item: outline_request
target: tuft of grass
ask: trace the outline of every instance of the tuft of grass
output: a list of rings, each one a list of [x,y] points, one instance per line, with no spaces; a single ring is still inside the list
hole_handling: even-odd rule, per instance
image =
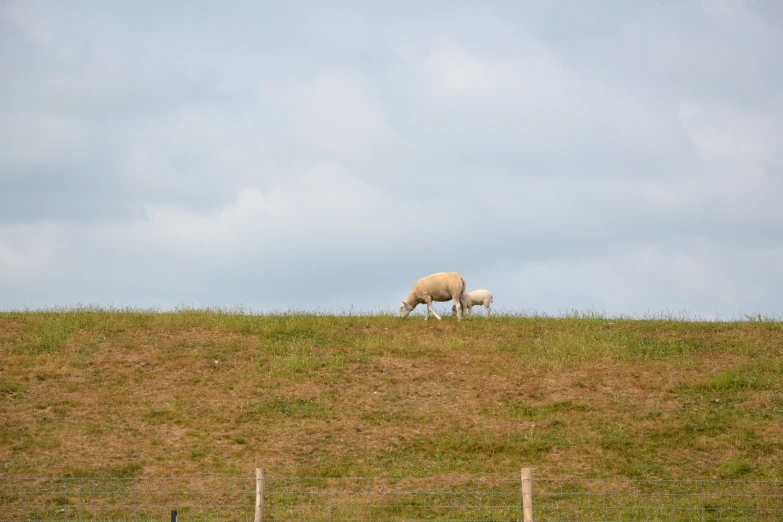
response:
[[[61,478],[109,478],[120,479],[133,478],[139,476],[144,467],[137,463],[129,463],[120,466],[108,467],[81,468],[65,472],[60,475]]]
[[[19,397],[22,392],[24,391],[24,387],[21,383],[2,378],[0,378],[0,396],[11,397]]]
[[[79,328],[80,324],[78,317],[70,315],[61,315],[47,316],[45,315],[37,318],[30,326],[31,327],[23,338],[17,349],[17,353],[30,354],[36,354],[53,353],[62,350],[71,338],[72,334]]]
[[[735,392],[746,390],[752,390],[756,391],[774,389],[776,385],[783,377],[783,364],[779,364],[763,368],[755,365],[746,366],[724,371],[709,380],[702,388],[706,391]]]
[[[322,413],[323,409],[319,403],[311,399],[295,398],[293,399],[282,400],[278,399],[268,404],[267,409],[273,411],[278,411],[287,416],[297,416],[308,417],[318,413]]]
[[[719,473],[722,478],[737,478],[748,474],[753,471],[753,467],[749,461],[745,459],[741,459],[737,460],[732,460],[722,463],[719,468]]]

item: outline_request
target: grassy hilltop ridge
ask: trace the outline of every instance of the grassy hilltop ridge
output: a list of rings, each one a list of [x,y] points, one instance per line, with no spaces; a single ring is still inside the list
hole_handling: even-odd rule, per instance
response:
[[[445,476],[455,474],[516,474],[522,465],[536,466],[539,474],[555,477],[714,478],[783,478],[783,323],[777,321],[707,322],[590,318],[498,317],[424,322],[420,315],[403,320],[393,316],[251,315],[205,311],[162,313],[98,310],[54,312],[0,312],[0,476],[90,476],[107,477],[251,474],[258,465],[277,476]]]

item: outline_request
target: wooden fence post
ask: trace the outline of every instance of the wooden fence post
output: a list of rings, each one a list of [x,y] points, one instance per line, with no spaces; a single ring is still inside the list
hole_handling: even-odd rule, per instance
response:
[[[532,468],[521,468],[521,475],[522,500],[523,508],[523,517],[524,522],[533,522],[532,482]]]
[[[262,522],[263,518],[264,494],[265,470],[262,468],[256,468],[256,494],[255,515],[254,522]]]

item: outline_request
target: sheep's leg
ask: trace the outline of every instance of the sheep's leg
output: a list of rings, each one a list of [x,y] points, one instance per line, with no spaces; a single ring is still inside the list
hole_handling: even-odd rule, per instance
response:
[[[432,306],[432,302],[431,299],[427,299],[426,303],[428,312],[432,313],[436,319],[441,320],[441,318],[434,310]],[[425,315],[425,320],[427,319],[427,315]],[[459,315],[459,307],[458,309],[458,317]]]
[[[456,309],[457,318],[458,322],[462,317],[462,305],[459,299],[455,299],[455,305],[454,305]]]
[[[490,317],[490,304],[488,301],[485,306],[487,311],[486,313],[487,317]]]

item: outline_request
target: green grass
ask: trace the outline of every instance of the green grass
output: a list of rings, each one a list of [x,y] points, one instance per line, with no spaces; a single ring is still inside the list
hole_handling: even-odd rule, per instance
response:
[[[297,314],[251,315],[239,311],[186,310],[170,313],[129,310],[74,310],[0,313],[0,476],[109,477],[201,476],[227,474],[249,476],[262,465],[270,476],[342,477],[346,476],[435,477],[456,474],[515,476],[521,466],[534,466],[538,477],[634,479],[782,479],[783,460],[783,323],[759,317],[737,322],[702,322],[663,317],[645,319],[601,317],[595,314],[573,314],[561,318],[496,314],[492,319],[425,321],[420,317]]]

